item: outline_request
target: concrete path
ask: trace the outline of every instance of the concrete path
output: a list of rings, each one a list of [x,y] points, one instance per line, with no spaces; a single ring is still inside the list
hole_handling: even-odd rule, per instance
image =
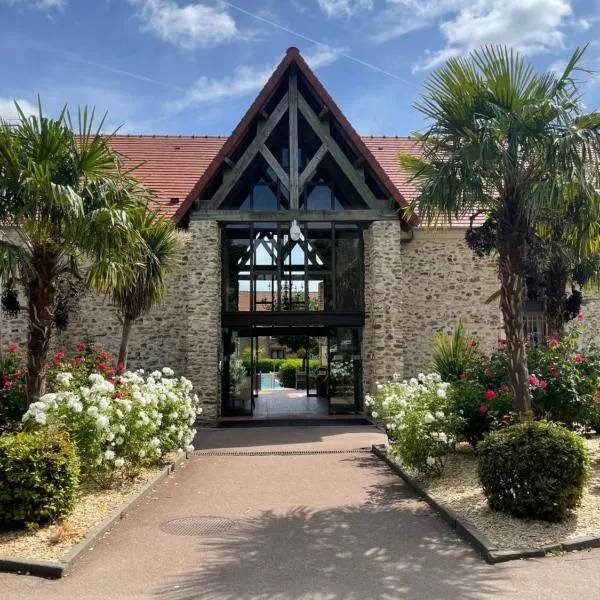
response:
[[[370,427],[309,427],[218,430],[204,433],[197,442],[205,454],[192,459],[104,539],[77,566],[70,576],[60,581],[47,581],[39,578],[0,574],[0,599],[5,600],[103,600],[107,599],[216,600],[379,600],[404,599],[476,600],[483,599],[598,599],[600,592],[600,551],[576,553],[559,557],[488,566],[421,502],[414,498],[400,480],[363,448],[383,440],[380,432]],[[232,519],[240,525],[213,538],[165,534],[160,526],[171,519],[208,516]],[[311,450],[314,454],[274,454]]]

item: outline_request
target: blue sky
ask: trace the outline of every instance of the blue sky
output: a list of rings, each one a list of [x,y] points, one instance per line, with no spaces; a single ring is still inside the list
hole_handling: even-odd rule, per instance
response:
[[[229,134],[289,46],[297,46],[356,129],[363,134],[405,135],[423,127],[423,121],[412,105],[420,96],[423,80],[449,56],[462,54],[484,43],[509,43],[528,55],[538,69],[559,69],[575,47],[591,41],[583,65],[600,71],[600,0],[233,0],[0,0],[0,117],[15,118],[12,99],[16,97],[26,110],[32,110],[39,93],[46,112],[55,113],[64,103],[95,105],[100,112],[108,111],[108,128],[122,124],[125,133]],[[589,110],[599,108],[600,77],[590,76],[584,90],[584,103]]]

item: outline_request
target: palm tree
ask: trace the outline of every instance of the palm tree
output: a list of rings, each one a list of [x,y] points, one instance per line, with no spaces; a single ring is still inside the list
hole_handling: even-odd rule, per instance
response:
[[[78,134],[74,132],[69,112],[65,108],[56,119],[44,117],[40,103],[37,116],[27,117],[18,105],[19,121],[13,126],[0,119],[0,221],[9,232],[0,243],[0,280],[21,283],[28,305],[28,350],[26,384],[26,405],[38,399],[42,391],[44,370],[47,359],[60,278],[67,273],[76,271],[84,258],[88,267],[87,282],[103,290],[121,284],[130,277],[132,261],[143,252],[143,240],[137,233],[129,215],[147,201],[148,193],[132,178],[120,172],[118,157],[110,147],[111,136],[101,134],[104,119],[95,127],[93,113],[84,108],[78,112]]]
[[[508,342],[507,351],[515,411],[522,417],[531,411],[524,327],[525,265],[527,253],[527,243],[541,215],[558,212],[564,197],[564,187],[577,181],[578,195],[592,221],[597,224],[600,210],[596,193],[599,171],[595,158],[600,155],[600,114],[582,115],[577,82],[573,77],[585,48],[576,50],[562,74],[546,73],[538,74],[513,50],[501,47],[486,47],[465,57],[454,58],[425,82],[426,94],[417,108],[431,123],[426,132],[416,136],[424,151],[420,158],[401,155],[400,162],[420,184],[419,194],[409,210],[417,210],[426,223],[445,222],[480,211],[498,220],[497,243],[500,302]]]
[[[141,260],[134,265],[134,276],[122,285],[117,285],[111,291],[112,298],[117,305],[123,320],[122,334],[118,362],[126,367],[129,341],[132,327],[135,321],[164,299],[165,291],[165,276],[174,271],[177,266],[181,248],[180,237],[172,220],[160,216],[149,210],[140,210],[133,215],[133,223],[145,243],[146,251]]]

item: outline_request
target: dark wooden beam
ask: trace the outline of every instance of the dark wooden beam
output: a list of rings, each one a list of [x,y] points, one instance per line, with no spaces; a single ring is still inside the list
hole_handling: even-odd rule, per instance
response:
[[[353,209],[336,212],[328,210],[323,211],[313,210],[252,211],[226,210],[213,210],[206,208],[190,214],[190,220],[207,220],[223,222],[239,222],[243,223],[258,222],[283,222],[296,220],[300,222],[366,222],[388,220],[396,220],[400,217],[398,211],[393,209]]]
[[[235,167],[235,163],[228,157],[225,157],[223,160],[224,164],[230,169],[232,169]]]
[[[279,162],[264,143],[260,147],[259,151],[273,170],[279,179],[288,190],[290,187],[290,182],[289,177]]]
[[[354,161],[353,166],[355,169],[359,169],[363,167],[366,162],[365,158],[361,155]]]
[[[259,112],[260,117],[265,121],[268,120],[269,115],[268,114],[263,107],[261,110]]]
[[[328,123],[322,123],[303,97],[299,95],[298,102],[298,106],[300,111],[312,129],[319,137],[341,169],[365,202],[371,208],[376,208],[379,203],[376,197],[355,168],[330,134]]]
[[[329,108],[327,106],[323,106],[318,115],[319,120],[324,120],[326,116],[327,116],[329,112]]]
[[[289,188],[290,198],[290,209],[295,211],[299,206],[299,162],[298,149],[299,145],[298,132],[298,103],[297,74],[291,73],[289,80],[289,87],[288,91],[289,99],[289,137],[290,159],[290,184]]]
[[[228,173],[229,176],[225,178],[223,182],[211,200],[207,201],[207,206],[214,209],[219,208],[236,183],[251,163],[263,144],[267,139],[284,115],[288,107],[289,102],[287,92],[266,122],[262,123],[262,127],[235,165]]]
[[[304,169],[300,175],[299,180],[299,193],[303,193],[302,192],[306,184],[313,176],[320,163],[326,154],[327,152],[327,146],[323,143],[311,159]]]

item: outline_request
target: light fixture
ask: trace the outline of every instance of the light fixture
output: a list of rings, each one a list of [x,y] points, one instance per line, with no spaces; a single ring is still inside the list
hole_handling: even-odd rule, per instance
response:
[[[290,236],[292,240],[292,241],[296,242],[300,239],[301,235],[301,230],[296,220],[293,220],[290,229]]]

